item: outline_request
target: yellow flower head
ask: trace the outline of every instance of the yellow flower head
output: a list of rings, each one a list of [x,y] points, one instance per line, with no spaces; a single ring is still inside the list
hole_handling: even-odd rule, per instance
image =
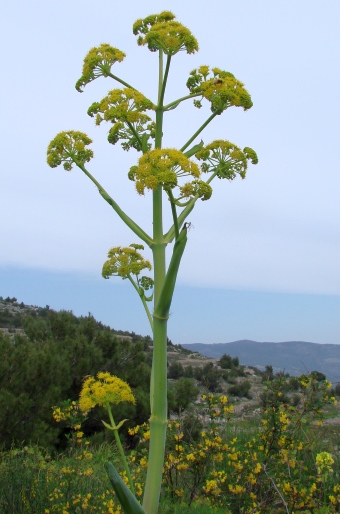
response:
[[[253,164],[258,164],[258,159],[256,153],[253,149],[247,147],[242,150],[234,144],[224,140],[218,140],[214,141],[197,152],[195,156],[198,160],[203,161],[201,167],[202,172],[208,173],[211,172],[217,172],[217,176],[221,179],[225,178],[229,180],[234,180],[239,174],[243,180],[245,178],[249,160]]]
[[[242,107],[246,110],[252,107],[253,104],[250,96],[243,83],[236,79],[232,73],[215,68],[211,69],[212,75],[209,79],[210,71],[208,66],[202,66],[192,71],[187,82],[187,86],[192,94],[201,95],[211,103],[211,110],[219,114],[226,109],[232,106]],[[194,105],[199,108],[202,107],[201,100],[194,100]]]
[[[144,19],[140,19],[135,22],[133,26],[133,34],[139,35],[137,42],[139,46],[147,45],[150,51],[154,52],[161,49],[166,55],[172,56],[184,49],[188,54],[192,54],[198,50],[198,43],[195,37],[191,34],[190,30],[180,23],[175,21],[175,15],[169,11],[164,11],[159,14],[149,16]]]
[[[85,57],[83,66],[82,75],[75,85],[77,91],[82,92],[83,87],[90,82],[101,76],[107,77],[109,75],[112,65],[116,62],[120,62],[125,58],[125,54],[117,48],[113,48],[108,44],[104,43],[97,47],[92,48]]]
[[[115,123],[120,121],[123,122],[136,123],[138,122],[143,123],[151,119],[143,112],[154,108],[154,104],[141,93],[131,88],[125,88],[123,89],[116,89],[109,91],[108,95],[99,102],[94,102],[88,110],[88,114],[92,117],[96,114],[96,124],[99,125],[103,120]]]
[[[147,151],[151,146],[147,139],[155,137],[155,124],[144,111],[155,109],[154,104],[141,93],[132,88],[127,87],[123,89],[116,89],[109,91],[108,95],[99,102],[94,102],[88,109],[88,115],[95,118],[96,125],[100,125],[103,120],[113,124],[108,134],[108,141],[113,145],[122,140],[121,147],[127,151],[131,148],[135,148],[138,151]]]
[[[115,376],[113,376],[106,372],[99,372],[97,375],[97,380],[93,377],[89,377],[84,381],[79,400],[79,406],[82,411],[86,412],[98,405],[106,407],[109,404],[118,404],[125,401],[130,403],[135,404],[135,400],[130,387],[127,383]]]
[[[329,472],[333,472],[332,467],[333,463],[334,465],[334,460],[331,455],[327,452],[322,452],[316,455],[316,463],[317,469],[319,474],[324,474]]]
[[[185,198],[189,198],[198,197],[203,201],[207,200],[211,197],[212,193],[212,189],[210,185],[203,181],[199,180],[194,180],[191,182],[186,183],[180,187],[180,192],[181,194],[179,199]]]
[[[151,190],[156,190],[160,185],[166,189],[171,189],[177,186],[178,178],[189,176],[193,176],[194,178],[198,178],[200,174],[198,166],[182,153],[178,150],[172,149],[154,149],[144,154],[138,161],[138,166],[133,166],[128,175],[130,179],[135,181],[138,194],[144,194],[145,188]]]
[[[108,260],[104,263],[102,271],[102,276],[107,279],[111,276],[119,276],[125,279],[132,275],[138,276],[142,270],[146,269],[151,270],[151,266],[150,262],[143,258],[143,257],[139,251],[144,249],[143,245],[132,244],[128,247],[112,247],[108,253]],[[144,284],[146,278],[145,276],[142,285],[144,289],[149,289],[153,287],[153,282],[150,277],[148,282]]]
[[[73,163],[80,165],[84,165],[85,162],[89,162],[93,156],[93,151],[85,147],[92,143],[92,141],[86,134],[76,131],[60,132],[50,143],[47,150],[47,162],[50,167],[54,168],[58,166],[63,162],[63,166],[66,171],[71,171]]]

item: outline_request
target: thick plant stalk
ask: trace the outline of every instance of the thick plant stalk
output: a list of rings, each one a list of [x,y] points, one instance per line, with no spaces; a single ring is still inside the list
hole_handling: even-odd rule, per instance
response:
[[[166,438],[167,416],[167,323],[178,271],[187,240],[187,227],[184,226],[174,247],[173,255],[166,275],[162,281],[163,285],[160,295],[155,298],[156,303],[153,321],[154,349],[152,375],[151,398],[150,439],[148,470],[144,496],[143,507],[148,514],[157,514],[163,470]],[[155,259],[160,266],[165,258],[163,245],[155,252]],[[155,274],[157,266],[155,261]]]
[[[151,378],[150,405],[151,409],[150,426],[150,442],[147,478],[144,492],[143,507],[148,514],[156,514],[158,509],[160,491],[161,487],[164,458],[167,420],[167,316],[161,318],[156,308],[165,279],[165,245],[163,239],[162,214],[162,190],[160,186],[153,194],[153,218],[154,240],[153,250],[154,270],[154,302],[155,308],[153,316],[153,358]]]
[[[153,357],[151,377],[150,405],[151,409],[150,424],[150,440],[148,466],[143,502],[143,508],[149,514],[157,514],[162,481],[165,450],[167,422],[167,323],[169,316],[170,307],[180,262],[186,243],[186,226],[180,233],[175,244],[170,265],[166,274],[165,250],[167,242],[163,233],[163,218],[162,189],[159,185],[157,190],[153,192],[153,238],[154,290],[153,337]],[[158,104],[156,112],[156,127],[155,148],[161,148],[162,144],[163,116],[163,100],[170,63],[170,59],[168,56],[165,72],[163,78],[163,53],[159,50],[159,87]]]
[[[158,510],[159,499],[161,487],[163,471],[167,423],[167,350],[166,346],[167,342],[167,320],[158,318],[156,314],[154,317],[154,346],[153,369],[151,398],[152,410],[150,420],[150,441],[148,465],[148,469],[144,493],[143,504],[144,510],[149,514],[156,514]],[[155,383],[158,387],[153,387]]]

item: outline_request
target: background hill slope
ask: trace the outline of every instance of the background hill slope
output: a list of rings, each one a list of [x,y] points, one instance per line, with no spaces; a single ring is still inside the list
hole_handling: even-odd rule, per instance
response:
[[[333,383],[340,382],[340,345],[328,344],[318,344],[309,342],[297,341],[293,341],[277,343],[267,342],[258,342],[250,340],[240,340],[235,342],[216,344],[181,344],[185,348],[197,352],[212,358],[219,359],[223,354],[227,354],[233,357],[238,357],[241,364],[255,366],[262,369],[267,365],[272,365],[275,372],[283,370],[292,375],[298,375],[315,370],[319,371],[325,374],[328,380],[332,381]]]

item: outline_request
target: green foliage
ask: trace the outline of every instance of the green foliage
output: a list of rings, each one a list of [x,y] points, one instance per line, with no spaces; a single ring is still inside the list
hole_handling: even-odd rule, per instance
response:
[[[239,365],[239,361],[238,357],[236,357],[232,358],[231,356],[227,354],[223,354],[221,358],[219,359],[218,364],[222,369],[230,369],[230,370],[238,367]]]
[[[188,443],[193,443],[199,440],[201,436],[201,432],[203,431],[204,427],[201,417],[196,410],[192,410],[185,413],[181,418],[181,427],[183,431],[183,442]]]
[[[240,397],[251,398],[250,393],[251,385],[249,381],[248,380],[244,380],[235,384],[228,388],[228,393],[233,396]]]
[[[212,363],[207,363],[201,368],[196,368],[194,371],[194,377],[201,382],[202,385],[207,388],[208,391],[213,392],[220,392],[221,390],[220,380],[222,376],[221,371]]]
[[[180,412],[188,408],[189,405],[197,399],[199,392],[199,390],[196,385],[196,380],[189,378],[181,377],[174,383],[170,385],[168,392],[168,407],[169,411]]]
[[[340,397],[340,384],[338,383],[335,387],[331,389],[330,393],[332,396],[336,396]]]
[[[274,379],[274,375],[273,368],[271,365],[266,365],[262,375],[262,382],[270,381]]]
[[[253,513],[290,512],[335,514],[340,509],[340,463],[332,431],[326,432],[327,427],[322,425],[323,413],[320,408],[333,401],[328,397],[329,385],[327,381],[319,382],[311,375],[299,377],[302,399],[298,406],[293,407],[280,401],[280,389],[274,390],[277,400],[265,408],[251,423],[235,418],[231,420],[233,408],[226,397],[212,394],[202,396],[200,405],[205,417],[194,411],[169,422],[163,491],[159,510],[160,514],[207,513],[249,514]],[[2,452],[0,457],[0,514],[43,513],[47,510],[57,513],[70,512],[118,512],[118,501],[112,494],[103,464],[108,458],[120,472],[120,463],[113,445],[109,444],[94,447],[82,438],[72,448],[56,459],[40,448],[28,445],[23,447]],[[149,427],[146,423],[142,426],[133,428],[131,432],[139,435],[139,443],[128,455],[137,498],[141,498],[147,464]],[[287,376],[279,380],[288,380]]]
[[[184,375],[184,369],[181,363],[177,361],[175,361],[169,366],[168,371],[168,378],[171,379],[178,379]]]
[[[316,371],[312,371],[311,374],[318,382],[321,382],[326,380],[326,375],[324,373],[314,370]]]
[[[1,426],[0,447],[8,448],[13,444],[37,442],[43,446],[52,447],[59,445],[66,428],[65,423],[57,426],[52,418],[52,407],[59,404],[66,399],[77,400],[84,376],[93,375],[102,370],[117,374],[129,383],[136,395],[136,406],[131,409],[120,409],[116,419],[126,414],[132,423],[145,421],[149,415],[149,404],[147,397],[149,392],[150,368],[145,350],[148,341],[133,342],[128,339],[117,339],[111,329],[96,322],[92,316],[77,318],[71,313],[63,311],[58,313],[50,310],[45,318],[25,317],[23,321],[26,337],[15,336],[14,340],[0,333],[0,422]],[[93,430],[95,417],[99,412],[94,411],[84,425],[89,431]],[[100,424],[95,430],[102,430]]]
[[[194,376],[194,367],[193,369],[192,365],[186,365],[184,369],[184,376],[188,378],[193,378]]]

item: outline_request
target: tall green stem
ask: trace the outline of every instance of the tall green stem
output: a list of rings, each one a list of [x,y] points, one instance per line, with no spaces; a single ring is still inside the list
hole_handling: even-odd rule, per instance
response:
[[[166,267],[165,258],[165,244],[163,234],[162,201],[162,189],[160,185],[153,193],[153,242],[152,246],[154,269],[154,303],[153,326],[153,358],[151,378],[150,402],[151,406],[150,427],[150,440],[148,468],[143,500],[143,508],[149,514],[157,514],[161,487],[164,461],[167,418],[167,320],[168,316],[160,317],[157,307],[164,283]],[[158,105],[156,111],[156,127],[155,148],[161,148],[162,140],[164,84],[163,77],[163,53],[159,50],[159,84]],[[170,64],[169,58],[167,68]]]

